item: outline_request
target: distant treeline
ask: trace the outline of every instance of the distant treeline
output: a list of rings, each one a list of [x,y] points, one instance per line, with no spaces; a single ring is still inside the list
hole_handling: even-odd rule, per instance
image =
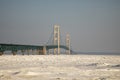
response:
[[[74,55],[120,55],[120,53],[107,52],[75,52],[70,54]]]

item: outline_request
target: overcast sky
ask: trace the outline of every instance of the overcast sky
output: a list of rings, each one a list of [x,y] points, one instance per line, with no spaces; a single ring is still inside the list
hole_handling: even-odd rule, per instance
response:
[[[38,45],[42,45],[46,43],[50,37],[52,32],[53,32],[53,25],[56,24],[60,25],[61,34],[62,38],[62,42],[63,40],[64,42],[66,33],[70,33],[71,39],[71,43],[73,50],[77,51],[90,52],[94,51],[101,52],[120,52],[120,0],[0,0],[0,43],[10,43]]]

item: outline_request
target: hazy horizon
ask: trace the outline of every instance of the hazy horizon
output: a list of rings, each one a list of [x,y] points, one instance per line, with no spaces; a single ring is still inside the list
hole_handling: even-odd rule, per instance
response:
[[[60,25],[60,29],[62,40],[63,41],[65,41],[65,37],[66,33],[70,33],[71,43],[72,48],[74,51],[89,52],[115,52],[120,53],[120,4],[120,0],[0,0],[0,43],[24,44],[35,45],[42,45],[46,43],[50,37],[53,30],[54,23]]]

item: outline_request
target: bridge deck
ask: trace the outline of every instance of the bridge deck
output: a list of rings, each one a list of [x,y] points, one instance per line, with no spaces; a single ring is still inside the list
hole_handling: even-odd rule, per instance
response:
[[[0,51],[13,50],[13,51],[16,50],[20,50],[33,49],[41,49],[42,51],[43,47],[44,46],[39,46],[31,45],[27,45],[15,44],[0,44]]]
[[[39,54],[44,54],[44,47],[46,47],[46,50],[53,49],[58,47],[58,45],[48,45],[42,46],[32,45],[28,45],[14,44],[0,44],[0,55],[2,55],[4,51],[8,51],[17,52],[19,50],[39,50]],[[60,45],[60,49],[61,48],[68,50],[69,48],[63,45]]]

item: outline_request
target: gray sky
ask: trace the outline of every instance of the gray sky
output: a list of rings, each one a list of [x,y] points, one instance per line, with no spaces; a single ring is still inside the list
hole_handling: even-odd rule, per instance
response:
[[[62,41],[64,41],[66,33],[70,33],[71,37],[71,42],[73,50],[78,51],[90,52],[93,51],[108,52],[120,52],[120,4],[120,0],[0,0],[0,43],[11,43],[24,44],[41,45],[46,43],[50,37],[53,30],[53,25],[55,24],[59,24],[60,26]]]

